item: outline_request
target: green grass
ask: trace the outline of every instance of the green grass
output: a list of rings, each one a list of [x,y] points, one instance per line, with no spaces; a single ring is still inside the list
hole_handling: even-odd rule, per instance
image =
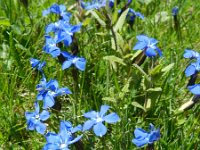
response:
[[[26,130],[26,120],[24,114],[27,111],[32,111],[37,92],[35,86],[39,83],[41,76],[36,72],[32,70],[28,60],[32,57],[48,61],[44,70],[48,79],[58,79],[60,86],[68,86],[74,94],[58,98],[62,106],[61,111],[51,110],[52,115],[48,121],[50,131],[58,131],[60,120],[68,120],[76,125],[84,122],[83,113],[93,109],[98,111],[102,104],[107,104],[111,106],[111,111],[116,112],[121,118],[120,122],[113,125],[108,125],[108,132],[103,138],[99,138],[94,135],[93,131],[85,133],[82,139],[85,149],[105,149],[122,150],[139,149],[131,142],[134,130],[137,126],[148,130],[149,123],[152,123],[161,130],[161,138],[155,145],[155,149],[183,150],[200,149],[200,134],[199,130],[200,126],[199,103],[189,110],[176,114],[178,108],[193,96],[186,88],[189,78],[185,77],[184,71],[189,61],[183,58],[184,48],[190,48],[199,51],[200,47],[199,29],[200,23],[199,17],[200,13],[200,5],[198,0],[190,1],[178,0],[180,1],[172,1],[150,0],[150,3],[141,3],[145,0],[132,1],[131,8],[144,14],[145,20],[137,19],[132,27],[126,21],[120,30],[115,33],[117,44],[112,42],[113,40],[112,27],[109,25],[111,21],[106,18],[105,12],[111,17],[112,25],[116,24],[118,19],[115,11],[103,9],[97,14],[100,18],[100,22],[93,16],[84,11],[80,15],[74,1],[69,0],[69,2],[62,0],[57,1],[49,0],[44,0],[28,1],[28,6],[25,0],[0,0],[0,108],[0,148],[5,149],[41,149],[45,143],[45,138],[34,131],[30,131]],[[73,15],[72,20],[73,25],[83,21],[83,26],[80,32],[75,34],[79,49],[79,55],[84,56],[87,60],[87,66],[84,72],[75,71],[76,77],[73,69],[62,71],[57,59],[53,59],[50,55],[43,53],[42,50],[44,43],[44,32],[45,26],[51,22],[57,20],[55,16],[42,17],[42,11],[55,2],[66,5],[69,10]],[[153,59],[147,58],[141,66],[137,66],[133,64],[133,58],[136,57],[136,51],[131,51],[137,41],[136,36],[140,34],[145,34],[158,40],[158,45],[163,52],[163,58],[157,57]],[[180,10],[178,16],[179,24],[179,30],[176,30],[173,18],[171,14],[171,10],[173,6],[178,6]],[[64,50],[70,51],[71,47],[64,48]],[[105,22],[106,26],[102,26],[101,21]],[[116,7],[121,9],[123,3]],[[162,11],[164,15],[160,18]],[[76,149],[73,145],[71,149]]]

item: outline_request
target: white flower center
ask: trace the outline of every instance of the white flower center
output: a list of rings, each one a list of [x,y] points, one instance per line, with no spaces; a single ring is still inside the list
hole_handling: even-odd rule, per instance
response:
[[[63,144],[60,145],[60,149],[66,148],[67,146],[67,145],[63,143]]]
[[[103,122],[103,119],[101,117],[97,117],[96,122]]]

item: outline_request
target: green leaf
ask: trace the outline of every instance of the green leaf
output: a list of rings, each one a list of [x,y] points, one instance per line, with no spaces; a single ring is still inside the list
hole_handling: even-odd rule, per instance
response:
[[[119,18],[115,26],[114,27],[114,31],[117,32],[117,31],[122,29],[123,25],[125,22],[127,14],[129,10],[129,8],[123,12]]]
[[[113,55],[109,56],[102,57],[104,58],[102,59],[107,60],[111,62],[116,62],[123,65],[127,65],[122,61],[124,60],[120,58]]]
[[[160,71],[164,72],[168,72],[174,67],[174,63],[171,63],[171,64],[167,66]]]
[[[151,79],[149,77],[141,67],[136,64],[133,64],[133,66],[141,72],[147,80],[147,81],[151,82]]]
[[[151,88],[147,89],[147,92],[155,92],[162,91],[162,88],[160,87],[154,87],[156,88]]]
[[[10,26],[10,22],[9,19],[5,18],[6,19],[0,19],[0,25],[9,26]]]
[[[89,14],[93,14],[92,15],[99,23],[100,24],[103,26],[106,26],[106,23],[102,20],[100,16],[99,15],[101,14],[97,14],[95,11],[91,10],[87,12],[91,13]]]
[[[138,102],[135,101],[131,103],[132,105],[138,108],[140,108],[144,110],[145,112],[146,110],[143,106],[138,103]]]

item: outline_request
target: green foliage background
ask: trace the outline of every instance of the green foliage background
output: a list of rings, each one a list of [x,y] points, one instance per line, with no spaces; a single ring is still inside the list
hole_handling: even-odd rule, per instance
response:
[[[164,1],[160,0],[136,0],[132,2],[131,8],[144,14],[146,20],[136,19],[132,27],[126,22],[124,17],[126,12],[119,18],[117,14],[117,10],[123,7],[126,2],[122,2],[116,6],[115,12],[107,8],[97,11],[92,11],[88,12],[79,10],[74,0],[37,0],[33,1],[21,0],[0,0],[0,116],[0,148],[5,149],[41,149],[45,143],[45,138],[35,132],[26,130],[26,121],[24,115],[25,111],[32,111],[36,95],[35,86],[39,83],[40,75],[31,69],[29,59],[32,57],[47,61],[47,65],[44,69],[48,79],[54,78],[59,81],[60,86],[67,86],[72,90],[73,94],[68,97],[63,97],[58,100],[62,107],[60,111],[55,110],[51,110],[52,115],[47,122],[51,131],[58,131],[59,123],[60,120],[68,120],[76,124],[84,122],[83,113],[92,109],[97,111],[103,103],[111,106],[113,111],[117,113],[121,119],[116,125],[108,125],[108,132],[105,137],[101,138],[95,137],[93,132],[85,134],[82,140],[84,144],[85,149],[111,149],[115,150],[122,149],[138,149],[131,141],[133,137],[133,132],[136,127],[148,128],[149,123],[152,123],[161,130],[161,138],[155,145],[156,149],[182,149],[186,150],[195,149],[200,149],[200,116],[199,111],[200,107],[197,103],[192,109],[179,113],[176,113],[179,107],[193,96],[186,88],[189,78],[185,78],[184,71],[189,62],[183,58],[184,48],[190,48],[199,51],[200,47],[199,29],[200,23],[200,5],[198,0],[189,1],[185,0],[168,0]],[[87,60],[86,72],[76,72],[78,76],[74,76],[73,69],[62,71],[61,66],[56,59],[42,52],[44,41],[44,30],[46,25],[53,21],[57,21],[56,16],[42,17],[42,11],[55,2],[61,4],[65,4],[69,12],[73,13],[72,23],[75,24],[82,22],[83,26],[80,32],[75,34],[79,49],[79,55],[84,56]],[[136,36],[140,34],[145,34],[160,41],[158,46],[163,52],[163,57],[154,59],[146,58],[145,62],[140,66],[134,63],[136,58],[140,57],[140,52],[131,50],[137,41]],[[176,27],[170,10],[175,6],[180,8],[178,16],[178,24]],[[63,49],[70,51],[71,47]],[[71,149],[76,149],[73,145]]]

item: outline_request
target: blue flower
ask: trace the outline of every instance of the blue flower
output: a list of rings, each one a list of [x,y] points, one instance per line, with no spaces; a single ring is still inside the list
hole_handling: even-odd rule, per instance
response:
[[[200,71],[200,60],[199,60],[195,62],[190,64],[186,69],[185,71],[186,77],[188,77],[197,73]]]
[[[132,9],[130,7],[128,13],[126,17],[128,21],[133,22],[134,22],[135,18],[136,17],[140,17],[138,18],[144,19],[144,17],[140,12],[136,12]]]
[[[109,0],[109,7],[112,8],[114,7],[114,0]]]
[[[72,132],[73,129],[70,122],[67,122],[61,121],[60,126],[60,132],[58,134],[50,132],[49,131],[46,135],[46,140],[47,142],[44,147],[43,150],[50,150],[48,149],[57,150],[69,150],[69,145],[74,143],[80,140],[82,136],[83,135],[77,136],[79,137],[74,138],[72,134],[75,132]]]
[[[35,130],[35,128],[37,132],[41,134],[44,134],[46,129],[46,125],[40,121],[44,121],[47,120],[50,116],[49,112],[47,110],[43,110],[40,114],[39,112],[40,110],[39,105],[36,101],[35,103],[35,111],[33,112],[25,112],[25,116],[27,121],[27,129],[31,130]]]
[[[199,72],[200,70],[200,54],[197,52],[192,50],[186,49],[184,55],[183,54],[184,58],[185,58],[193,59],[196,60],[189,65],[187,67],[185,71],[185,73],[187,77],[195,74]]]
[[[76,68],[82,71],[86,70],[85,69],[86,63],[86,59],[81,57],[79,57],[72,55],[67,52],[62,52],[62,54],[67,60],[64,61],[62,65],[62,69],[64,70],[68,68],[73,64]]]
[[[177,16],[179,9],[177,6],[175,7],[173,7],[172,10],[172,14],[173,16]]]
[[[134,45],[133,50],[143,50],[146,55],[146,56],[151,57],[153,57],[157,55],[156,52],[157,50],[157,52],[161,57],[162,55],[162,54],[161,50],[155,45],[159,42],[156,39],[147,37],[146,35],[141,35],[137,36],[137,38],[139,42],[137,42],[135,46]]]
[[[63,5],[53,4],[51,7],[46,10],[45,9],[42,13],[44,17],[45,16],[49,14],[50,13],[54,13],[60,15],[63,20],[68,21],[70,20],[71,16],[72,15],[68,12],[66,12],[66,7]]]
[[[60,20],[57,22],[49,24],[46,28],[46,33],[53,32],[55,33],[55,37],[53,40],[50,36],[46,36],[46,45],[44,49],[48,53],[52,54],[50,52],[53,51],[55,53],[54,50],[55,49],[57,50],[56,52],[58,53],[54,54],[52,56],[60,54],[60,53],[61,52],[56,49],[59,48],[55,45],[58,43],[64,41],[65,46],[69,46],[72,42],[72,37],[74,33],[80,31],[82,24],[75,25],[71,25],[68,23],[62,20]],[[50,48],[53,50],[49,50]],[[47,51],[51,51],[49,52]]]
[[[83,131],[85,131],[91,129],[93,126],[93,130],[96,135],[101,137],[105,135],[107,131],[107,129],[103,123],[104,122],[110,123],[114,123],[118,121],[119,121],[120,118],[119,117],[116,113],[112,113],[108,115],[105,116],[106,113],[110,107],[106,105],[102,105],[100,111],[101,112],[91,111],[84,114],[84,117],[89,118],[91,119],[87,121],[86,121],[83,126]]]
[[[41,72],[43,72],[42,68],[46,65],[46,62],[45,61],[41,62],[40,61],[40,60],[32,58],[31,57],[30,61],[32,68],[35,68]]]
[[[193,84],[195,85],[188,86],[188,88],[190,91],[192,93],[196,95],[200,95],[200,84]]]
[[[84,9],[88,10],[93,9],[98,9],[102,7],[105,7],[106,5],[106,1],[108,0],[93,0],[90,2],[85,2],[81,1],[81,5]]]
[[[160,131],[159,129],[155,129],[153,124],[151,124],[149,125],[150,131],[151,132],[148,132],[140,128],[136,128],[134,132],[135,136],[135,137],[132,141],[137,147],[141,147],[145,145],[146,144],[151,144],[156,141],[160,139]]]
[[[185,57],[183,58],[196,59],[200,59],[200,54],[197,52],[193,50],[187,49],[185,49],[185,52],[183,56]]]
[[[43,100],[44,104],[43,102],[43,108],[46,109],[46,108],[54,106],[55,102],[54,98],[58,96],[64,95],[67,94],[71,94],[71,91],[67,88],[58,88],[58,84],[57,80],[52,80],[52,79],[48,82],[47,82],[45,77],[44,76],[40,82],[41,83],[37,85],[36,88],[39,92],[37,96],[37,100]]]
[[[55,38],[54,39],[49,36],[45,36],[46,42],[44,47],[43,48],[44,51],[49,54],[54,58],[60,55],[61,51],[59,47],[57,47],[56,43],[57,45],[58,41],[57,37]]]

